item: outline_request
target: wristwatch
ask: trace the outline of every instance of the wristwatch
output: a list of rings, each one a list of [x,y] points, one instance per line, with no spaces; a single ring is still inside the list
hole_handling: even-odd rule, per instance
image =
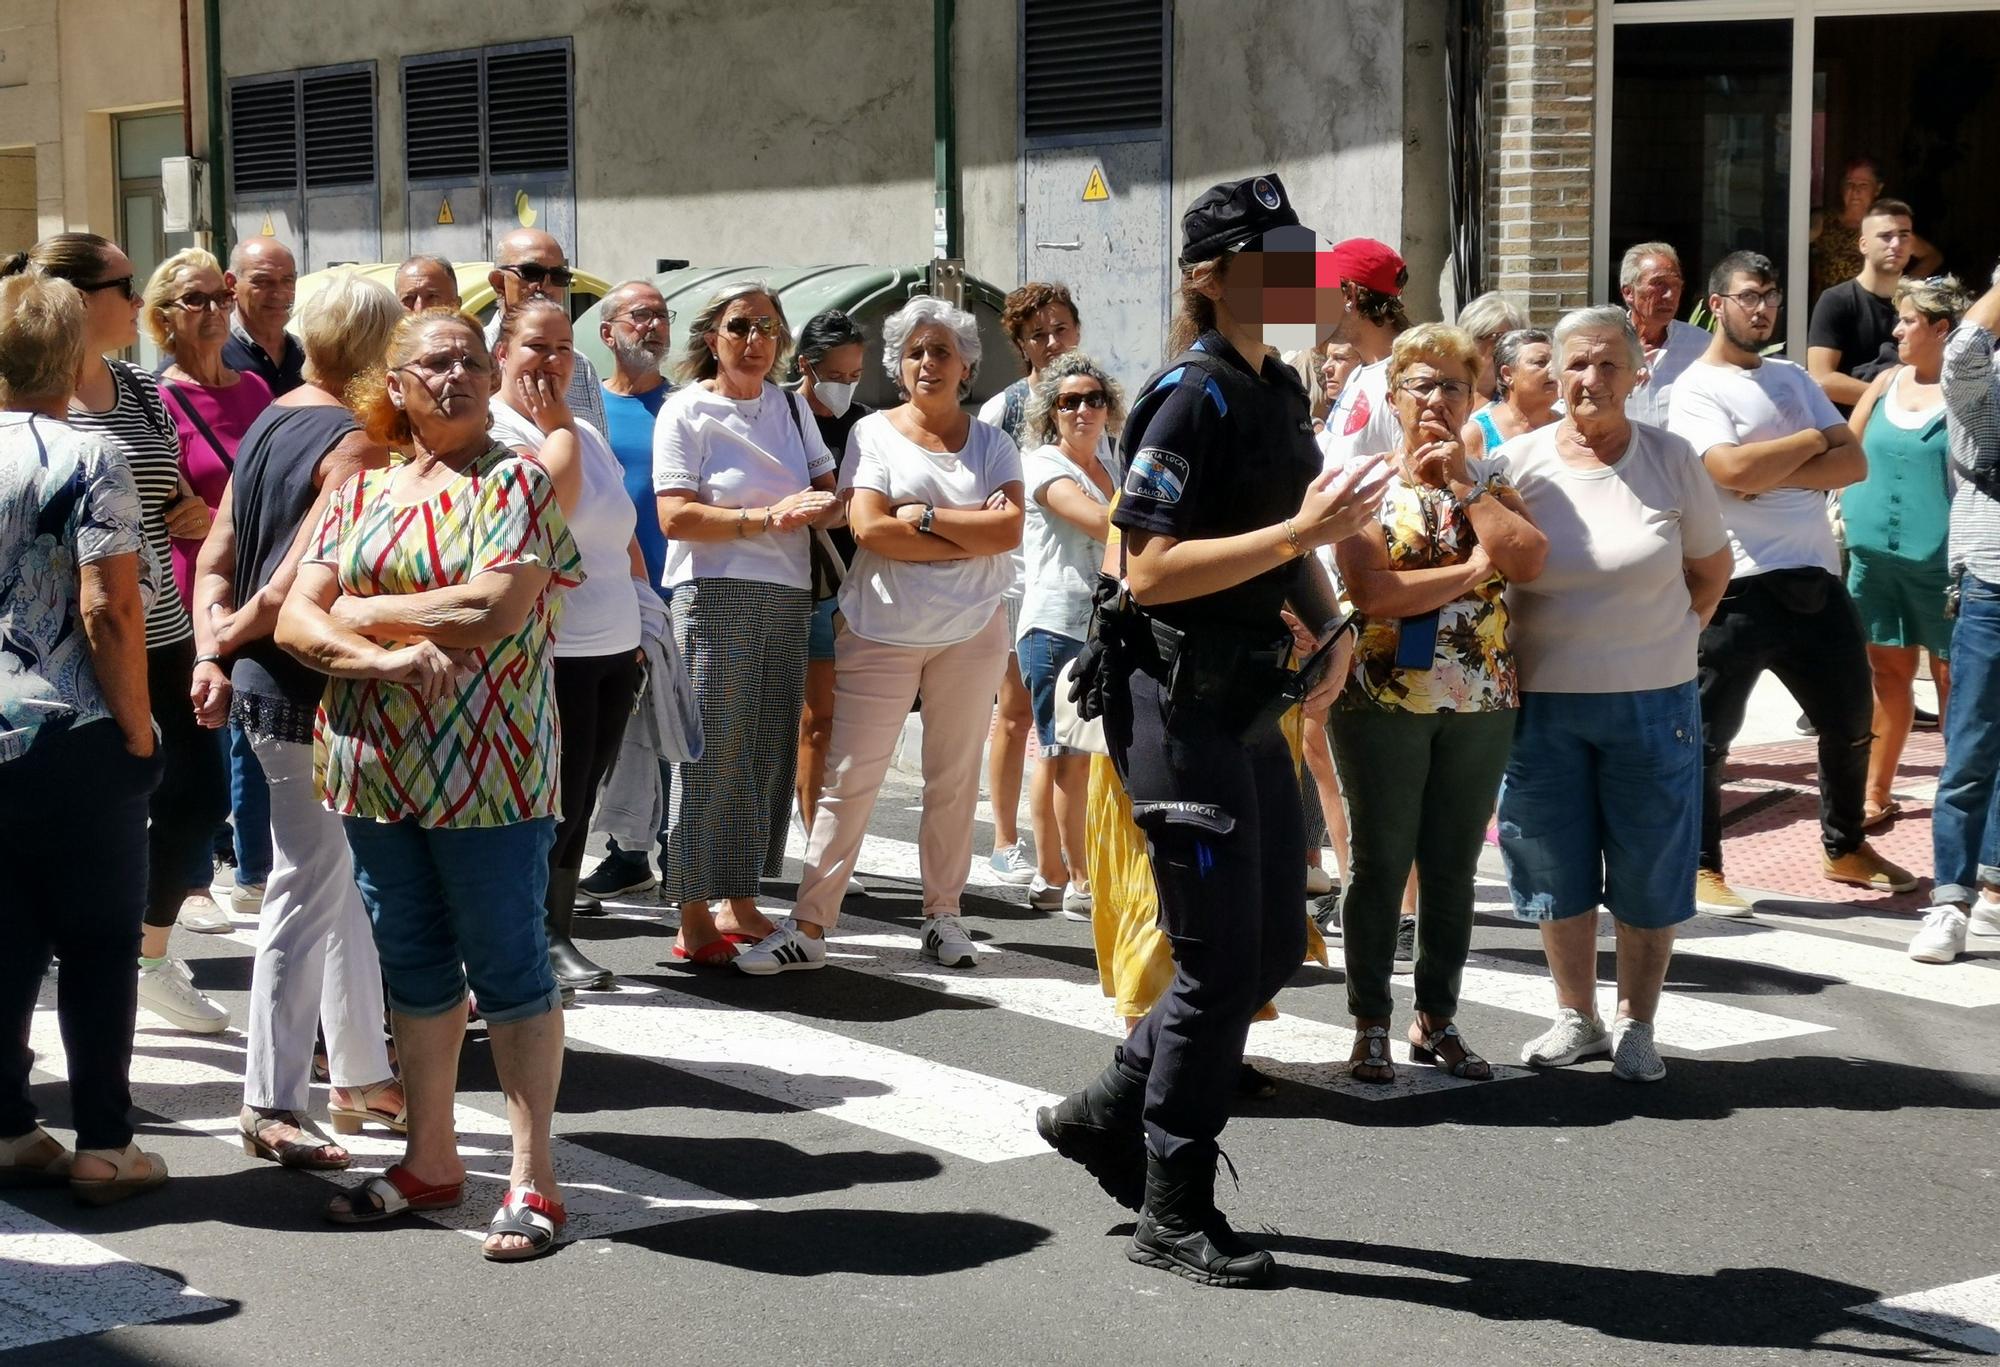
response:
[[[917,529],[920,533],[927,534],[932,533],[936,509],[933,504],[926,503],[924,511],[916,524]]]

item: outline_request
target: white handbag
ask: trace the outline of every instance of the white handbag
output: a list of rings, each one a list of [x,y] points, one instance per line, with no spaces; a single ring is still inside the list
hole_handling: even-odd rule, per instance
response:
[[[1060,667],[1054,686],[1054,739],[1056,744],[1073,751],[1105,755],[1109,754],[1102,717],[1086,720],[1079,715],[1077,704],[1070,699],[1070,687],[1075,662],[1074,657]]]

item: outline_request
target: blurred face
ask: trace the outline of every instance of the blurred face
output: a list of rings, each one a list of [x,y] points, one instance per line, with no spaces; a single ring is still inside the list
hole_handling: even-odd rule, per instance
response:
[[[1503,326],[1477,336],[1475,340],[1480,360],[1480,369],[1477,382],[1478,392],[1489,396],[1493,391],[1496,379],[1493,362],[1494,353],[1498,343],[1508,329]]]
[[[1868,206],[1881,196],[1885,184],[1870,167],[1858,166],[1847,171],[1840,186],[1844,220],[1851,223],[1858,223]]]
[[[288,249],[269,239],[255,239],[244,247],[242,255],[244,269],[240,275],[232,274],[227,277],[228,286],[234,294],[236,307],[246,327],[263,332],[280,331],[290,318],[296,293],[297,269],[295,260]]]
[[[167,326],[172,336],[174,352],[218,350],[227,342],[234,297],[227,288],[223,273],[210,268],[181,271],[170,288],[165,306]]]
[[[1638,378],[1622,335],[1604,332],[1580,332],[1567,339],[1562,360],[1560,387],[1571,416],[1581,422],[1608,421],[1614,414],[1622,419],[1626,400]]]
[[[754,293],[732,301],[718,320],[716,328],[709,336],[709,344],[722,370],[740,379],[761,381],[774,363],[777,355],[781,325],[776,304],[767,294]]]
[[[1673,259],[1649,256],[1641,259],[1635,283],[1621,290],[1636,327],[1643,333],[1653,333],[1662,329],[1677,316],[1684,288],[1684,277]]]
[[[865,360],[864,346],[859,342],[850,342],[831,348],[815,363],[802,361],[802,366],[815,382],[826,382],[838,384],[857,384],[861,381]]]
[[[572,328],[565,317],[549,310],[537,310],[529,320],[517,326],[511,338],[500,346],[497,357],[507,393],[519,380],[546,377],[558,391],[567,389],[574,367]]]
[[[1321,267],[1329,254],[1312,230],[1294,226],[1269,230],[1253,247],[1230,256],[1217,300],[1233,323],[1256,334],[1264,345],[1282,352],[1316,348],[1333,337],[1345,308],[1341,292]]]
[[[1079,448],[1094,447],[1105,431],[1108,415],[1108,395],[1100,382],[1088,376],[1073,376],[1064,380],[1056,395],[1056,418],[1059,432],[1063,443]]]
[[[417,262],[400,269],[395,278],[395,292],[405,312],[420,312],[433,307],[461,307],[461,299],[453,278],[434,262]]]
[[[956,335],[941,324],[932,323],[916,328],[905,342],[899,368],[902,387],[913,402],[930,401],[957,403],[968,370],[958,350]]]
[[[83,298],[86,349],[93,354],[124,349],[134,344],[138,336],[138,320],[142,305],[140,290],[143,282],[134,281],[134,265],[122,250],[112,247],[106,251],[94,276],[77,283]]]
[[[1951,329],[1950,319],[1931,320],[1924,317],[1908,299],[1898,303],[1898,321],[1894,331],[1899,360],[1906,364],[1926,369],[1940,362],[1945,338]]]
[[[1914,237],[1912,222],[1908,217],[1882,215],[1865,218],[1861,226],[1860,249],[1865,259],[1876,271],[1891,275],[1900,275],[1910,259]]]
[[[657,373],[669,350],[669,331],[673,316],[659,291],[651,286],[634,286],[620,292],[607,309],[600,324],[601,338],[611,350],[622,368],[635,373]]]
[[[1033,314],[1017,339],[1032,371],[1038,373],[1052,360],[1077,346],[1080,340],[1080,329],[1077,319],[1070,309],[1060,304],[1052,304]]]
[[[1404,368],[1394,383],[1393,401],[1404,432],[1406,452],[1432,442],[1456,440],[1470,413],[1473,394],[1472,376],[1465,366],[1450,362],[1439,364],[1420,359]]]
[[[418,441],[432,452],[458,450],[487,429],[489,401],[500,381],[481,334],[469,325],[441,318],[427,324],[414,340],[410,360],[397,367],[389,376],[392,402],[405,411]]]
[[[1758,351],[1771,339],[1779,319],[1783,301],[1783,293],[1774,282],[1767,282],[1749,273],[1732,273],[1726,293],[1710,296],[1710,308],[1718,318],[1725,336],[1734,346],[1747,351]]]
[[[1502,370],[1502,377],[1509,385],[1509,397],[1519,409],[1531,413],[1542,412],[1552,406],[1558,396],[1558,384],[1554,373],[1552,347],[1546,343],[1533,343],[1522,347],[1515,362]]]

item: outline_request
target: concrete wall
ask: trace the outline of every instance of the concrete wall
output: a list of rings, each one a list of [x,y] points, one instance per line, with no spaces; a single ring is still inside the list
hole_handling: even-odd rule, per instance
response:
[[[38,238],[36,175],[36,156],[33,148],[17,148],[0,151],[0,257],[26,248]]]

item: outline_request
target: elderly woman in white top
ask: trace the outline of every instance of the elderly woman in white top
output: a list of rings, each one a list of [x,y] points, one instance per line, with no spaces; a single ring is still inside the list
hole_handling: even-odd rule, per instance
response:
[[[1615,1077],[1654,1082],[1665,1073],[1651,1035],[1677,923],[1693,916],[1704,768],[1696,676],[1697,638],[1727,588],[1733,562],[1715,488],[1695,451],[1680,437],[1628,418],[1625,405],[1645,360],[1638,338],[1623,310],[1605,307],[1573,311],[1557,327],[1553,341],[1567,410],[1564,420],[1509,442],[1498,458],[1549,546],[1541,576],[1508,584],[1505,594],[1520,679],[1520,715],[1499,799],[1500,839],[1516,916],[1538,923],[1557,992],[1558,1019],[1521,1054],[1531,1066],[1554,1066],[1609,1052]],[[1618,1010],[1609,1031],[1597,1015],[1597,907],[1616,919]]]
[[[654,483],[662,528],[669,539],[664,576],[677,644],[689,667],[701,714],[704,748],[701,760],[676,766],[667,821],[667,868],[661,896],[682,907],[675,956],[703,965],[728,964],[742,943],[756,944],[776,929],[755,905],[761,879],[781,873],[782,847],[772,837],[783,830],[792,798],[811,612],[808,529],[836,517],[835,466],[805,400],[776,385],[793,338],[775,292],[760,281],[726,284],[692,321],[675,373],[682,386],[662,406],[654,430]],[[718,917],[709,908],[718,897],[728,903]]]
[[[744,972],[766,974],[825,965],[824,935],[834,922],[910,704],[921,697],[923,725],[923,795],[919,842],[925,918],[921,952],[945,966],[969,966],[977,955],[957,913],[970,865],[981,751],[1010,643],[1003,605],[1023,527],[1021,460],[1013,441],[998,427],[975,421],[961,406],[981,360],[978,327],[970,313],[922,295],[886,320],[884,364],[908,401],[864,418],[852,431],[842,477],[858,552],[839,599],[847,629],[837,642],[835,715],[829,753],[829,780],[815,815],[794,915],[735,961]]]
[[[1086,864],[1086,807],[1090,756],[1057,744],[1054,713],[1059,672],[1083,648],[1092,612],[1091,591],[1104,556],[1109,523],[1109,502],[1121,478],[1107,435],[1123,425],[1123,397],[1117,384],[1091,357],[1073,350],[1048,363],[1034,380],[1023,425],[1024,455],[1026,587],[1015,654],[1031,701],[1041,756],[1033,777],[1034,842],[1039,866],[1029,892],[1030,905],[1088,919],[1092,903]]]
[[[560,805],[544,907],[552,970],[564,991],[608,989],[614,975],[585,956],[571,939],[572,917],[591,818],[601,781],[618,752],[641,678],[639,592],[651,593],[635,533],[636,511],[624,488],[623,469],[603,435],[589,422],[573,415],[566,398],[575,364],[572,329],[566,308],[552,300],[530,296],[506,312],[500,321],[495,357],[503,375],[500,391],[491,403],[492,431],[502,443],[536,457],[548,470],[583,563],[584,583],[566,595],[553,632],[554,691],[561,734]]]

